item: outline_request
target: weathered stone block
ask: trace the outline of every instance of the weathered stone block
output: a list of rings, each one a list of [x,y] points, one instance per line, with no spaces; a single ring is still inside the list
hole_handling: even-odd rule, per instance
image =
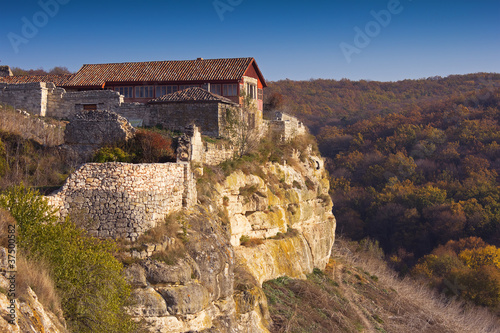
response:
[[[157,288],[158,291],[166,301],[168,311],[172,314],[180,315],[193,314],[198,313],[208,306],[209,302],[209,294],[206,288],[197,283],[192,283],[185,286],[177,286]]]

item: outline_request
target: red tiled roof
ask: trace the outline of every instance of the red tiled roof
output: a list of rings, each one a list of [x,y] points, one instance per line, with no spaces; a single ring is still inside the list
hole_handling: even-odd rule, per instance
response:
[[[150,103],[168,103],[172,102],[211,101],[215,101],[233,104],[237,104],[236,103],[224,97],[210,92],[206,90],[199,87],[192,87],[173,93],[164,95],[156,99],[150,101]]]
[[[206,59],[178,61],[157,61],[126,63],[96,64],[87,64],[83,66],[65,86],[79,86],[83,87],[96,86],[102,86],[107,82],[154,82],[177,81],[196,81],[219,80],[240,80],[251,64],[255,61],[254,58],[234,58],[230,59]]]
[[[58,86],[64,86],[71,78],[74,74],[62,74],[58,75],[52,74],[48,74],[46,75],[38,75],[34,76],[24,75],[0,77],[0,83],[17,84],[29,83],[46,82],[51,82]]]

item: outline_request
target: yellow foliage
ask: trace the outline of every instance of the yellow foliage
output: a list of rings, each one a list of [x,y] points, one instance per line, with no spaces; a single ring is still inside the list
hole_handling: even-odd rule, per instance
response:
[[[494,246],[488,246],[476,249],[467,249],[460,252],[459,257],[468,267],[475,269],[484,266],[488,265],[493,266],[500,268],[500,249]]]

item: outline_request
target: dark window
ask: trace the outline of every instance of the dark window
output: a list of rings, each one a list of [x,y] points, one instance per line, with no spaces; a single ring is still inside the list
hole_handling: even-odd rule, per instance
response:
[[[215,94],[220,95],[222,95],[221,89],[221,85],[219,84],[211,84],[210,87],[210,91]]]
[[[117,91],[126,98],[132,98],[133,96],[133,87],[117,87],[116,86],[115,91]]]
[[[226,96],[236,96],[238,95],[237,88],[237,84],[224,84],[223,87],[223,95]]]
[[[135,87],[135,98],[152,98],[154,97],[153,92],[154,94],[153,86],[137,86],[139,87]]]
[[[83,109],[86,110],[97,110],[97,105],[95,104],[85,104],[84,106],[83,104]]]
[[[180,85],[179,88],[179,90],[182,90],[194,87],[200,87],[200,85]]]

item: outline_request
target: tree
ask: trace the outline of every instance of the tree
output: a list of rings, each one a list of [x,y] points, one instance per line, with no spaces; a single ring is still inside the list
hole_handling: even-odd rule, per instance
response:
[[[255,150],[258,146],[260,135],[260,120],[259,113],[253,99],[248,95],[243,92],[242,95],[244,102],[242,107],[233,107],[227,108],[224,117],[224,123],[223,136],[230,140],[235,147],[236,147],[238,156],[240,157]]]
[[[39,193],[21,185],[10,189],[0,196],[0,205],[7,209],[18,223],[19,247],[24,252],[33,260],[39,259],[48,262],[60,297],[65,318],[73,332],[130,332],[135,328],[130,319],[123,310],[130,293],[130,287],[122,274],[122,264],[115,259],[113,254],[116,250],[113,242],[101,240],[90,236],[84,231],[68,220],[58,222],[53,210]]]

